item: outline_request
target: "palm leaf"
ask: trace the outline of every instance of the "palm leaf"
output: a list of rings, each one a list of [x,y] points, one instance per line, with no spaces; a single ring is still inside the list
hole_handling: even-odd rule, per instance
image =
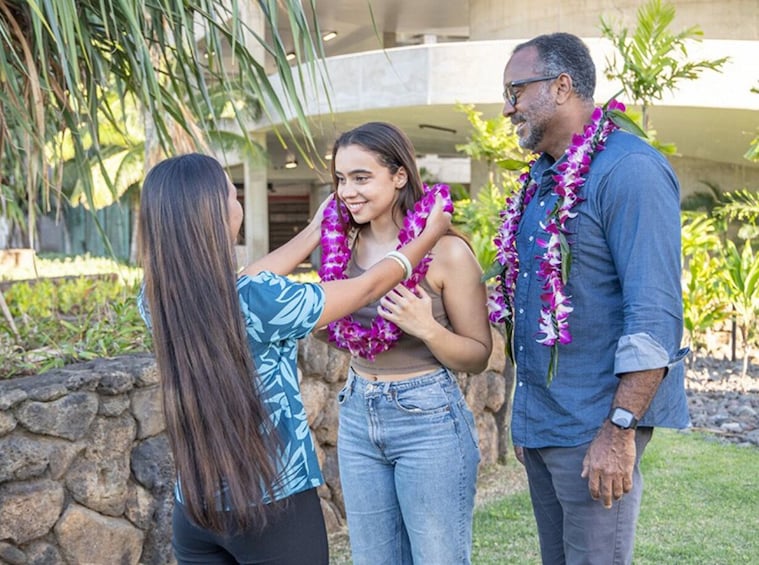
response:
[[[612,110],[607,110],[606,113],[612,121],[620,128],[645,139],[647,138],[646,132],[631,118],[624,112],[617,109]]]
[[[717,216],[725,218],[729,220],[735,220],[756,223],[759,218],[759,194],[745,189],[729,192],[723,194],[724,203],[717,206],[714,211]]]
[[[208,132],[218,128],[222,117],[213,98],[221,91],[231,99],[240,91],[249,94],[245,104],[231,106],[233,120],[241,136],[247,140],[252,117],[266,112],[271,120],[282,122],[282,134],[294,140],[293,145],[305,153],[313,144],[301,98],[307,86],[313,84],[319,91],[325,75],[318,60],[323,52],[299,0],[262,1],[256,4],[262,8],[267,33],[255,33],[243,20],[242,8],[254,5],[237,0],[142,0],[0,0],[0,159],[0,183],[13,189],[13,198],[26,203],[30,234],[34,233],[34,214],[40,202],[49,209],[51,191],[60,195],[59,174],[50,174],[49,165],[61,168],[63,152],[70,151],[84,198],[93,205],[96,191],[92,171],[93,158],[98,163],[106,183],[114,182],[100,154],[105,143],[100,134],[102,120],[117,125],[124,98],[132,95],[153,123],[160,149],[171,154],[177,127],[199,148],[208,143]],[[293,71],[286,60],[283,41],[278,32],[279,10],[287,14],[293,37],[297,37],[300,60],[308,64],[309,72]],[[269,71],[254,52],[257,44],[270,57],[282,83],[279,89],[269,78]],[[68,132],[69,150],[61,145],[61,132]]]
[[[611,41],[619,54],[619,60],[615,55],[607,59],[605,73],[608,78],[619,80],[632,101],[646,106],[662,98],[665,91],[674,91],[678,82],[684,79],[693,79],[706,70],[720,70],[728,58],[722,58],[713,60],[687,61],[687,42],[692,41],[702,41],[703,33],[699,26],[691,26],[675,34],[669,29],[675,18],[675,8],[673,4],[659,0],[650,0],[637,9],[636,27],[631,32],[625,28],[618,29],[602,17],[600,24],[602,36]]]

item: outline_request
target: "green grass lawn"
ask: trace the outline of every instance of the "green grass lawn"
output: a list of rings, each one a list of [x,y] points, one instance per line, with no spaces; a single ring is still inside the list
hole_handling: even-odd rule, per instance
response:
[[[636,565],[688,564],[701,565],[759,564],[759,449],[738,447],[718,443],[709,437],[667,430],[657,430],[643,457],[642,466],[645,482],[645,489],[638,529],[634,559]],[[521,492],[489,504],[475,512],[473,564],[540,564],[535,525],[527,492]]]
[[[642,463],[645,488],[638,528],[634,558],[634,565],[708,565],[759,564],[759,449],[738,447],[719,443],[710,436],[658,429],[646,451]],[[536,527],[526,486],[517,492],[484,505],[476,510],[474,524],[473,565],[525,565],[540,564]],[[338,565],[350,564],[344,531],[331,547],[331,563]],[[508,482],[514,484],[514,477],[523,472],[514,460],[501,471]]]

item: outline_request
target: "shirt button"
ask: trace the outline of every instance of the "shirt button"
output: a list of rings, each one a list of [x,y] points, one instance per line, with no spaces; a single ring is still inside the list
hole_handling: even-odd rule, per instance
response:
[[[524,309],[522,308],[520,308],[519,311],[520,314],[523,314],[524,313]]]
[[[524,382],[520,381],[519,380],[518,386],[522,387],[524,384]]]
[[[531,242],[534,240],[534,236],[529,236],[528,240]]]
[[[543,207],[545,206],[545,201],[540,201],[540,206]]]
[[[524,272],[526,273],[523,273],[523,278],[527,278],[528,277],[528,273]]]
[[[524,346],[520,345],[518,349],[520,350],[518,351],[522,351],[524,350]]]

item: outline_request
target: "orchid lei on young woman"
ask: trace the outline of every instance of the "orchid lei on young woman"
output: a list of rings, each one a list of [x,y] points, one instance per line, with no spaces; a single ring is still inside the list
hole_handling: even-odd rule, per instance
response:
[[[371,360],[378,354],[388,350],[396,343],[403,333],[395,324],[377,315],[373,320],[369,328],[362,326],[349,315],[328,325],[329,340],[342,349],[346,349],[352,354]],[[349,213],[343,202],[335,198],[325,207],[321,227],[321,241],[322,257],[319,272],[322,281],[340,280],[348,278],[346,271],[351,254],[347,229]],[[441,184],[437,184],[431,187],[424,186],[424,194],[406,214],[403,225],[398,235],[399,244],[397,250],[415,238],[423,231],[437,195],[440,194],[444,201],[444,210],[452,214],[453,210],[449,186]],[[431,258],[428,254],[412,271],[412,275],[400,284],[413,291],[427,274]]]
[[[542,225],[549,238],[536,241],[544,250],[539,264],[538,275],[542,281],[541,306],[536,342],[551,348],[547,379],[549,386],[558,369],[558,347],[572,342],[568,318],[572,311],[571,298],[566,291],[571,264],[571,250],[568,240],[567,221],[578,214],[572,210],[582,199],[580,193],[594,155],[604,149],[604,144],[609,134],[620,126],[614,122],[624,115],[625,105],[613,99],[602,108],[596,108],[582,135],[575,135],[565,153],[567,159],[557,167],[559,174],[553,177],[556,183],[553,189],[558,198]],[[501,212],[502,224],[493,240],[497,250],[495,261],[489,275],[497,274],[496,287],[489,297],[490,322],[497,324],[503,323],[505,327],[505,338],[507,353],[514,362],[511,344],[514,319],[513,315],[515,287],[519,271],[519,262],[516,247],[516,234],[523,211],[536,192],[537,184],[529,174],[536,159],[529,162],[529,169],[519,177],[520,189],[506,200],[506,208]],[[625,125],[629,125],[629,119],[621,118]]]

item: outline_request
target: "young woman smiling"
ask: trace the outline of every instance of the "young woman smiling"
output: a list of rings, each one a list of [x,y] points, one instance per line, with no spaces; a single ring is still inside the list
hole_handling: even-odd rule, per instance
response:
[[[479,454],[475,424],[458,385],[454,372],[479,372],[485,369],[492,347],[482,272],[468,243],[451,230],[433,248],[428,259],[409,272],[406,281],[379,300],[357,310],[352,316],[329,325],[330,342],[352,352],[349,374],[339,397],[340,409],[338,456],[354,565],[401,564],[454,564],[470,563],[473,509]],[[392,124],[371,122],[342,134],[333,147],[332,172],[337,198],[324,215],[338,218],[323,227],[323,277],[361,277],[417,233],[439,186],[426,193],[416,165],[413,148],[406,135]]]

